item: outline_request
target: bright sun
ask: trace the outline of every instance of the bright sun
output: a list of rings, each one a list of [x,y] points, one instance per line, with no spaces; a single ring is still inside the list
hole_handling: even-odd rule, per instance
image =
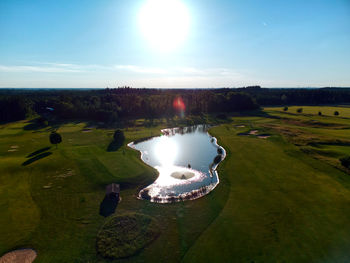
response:
[[[153,47],[164,51],[168,51],[173,49],[180,45],[185,39],[189,31],[190,19],[189,13],[187,7],[179,0],[147,0],[141,8],[139,15],[139,23],[143,34]]]

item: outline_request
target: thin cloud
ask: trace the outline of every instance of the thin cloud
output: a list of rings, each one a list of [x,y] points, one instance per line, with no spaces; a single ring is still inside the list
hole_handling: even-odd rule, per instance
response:
[[[52,73],[69,73],[82,72],[82,70],[76,67],[68,66],[67,65],[63,66],[52,65],[44,66],[17,66],[19,65],[12,66],[0,65],[0,72],[31,72]]]
[[[136,73],[149,74],[159,75],[180,76],[196,76],[201,77],[205,76],[207,77],[212,76],[221,77],[219,76],[226,77],[241,77],[242,75],[236,71],[232,69],[226,68],[214,68],[202,69],[191,67],[178,67],[163,69],[164,68],[142,67],[134,65],[116,65],[114,69],[128,71]]]
[[[129,71],[137,73],[150,74],[165,74],[169,73],[167,70],[159,68],[146,67],[142,67],[134,65],[116,65],[115,68],[116,69]]]

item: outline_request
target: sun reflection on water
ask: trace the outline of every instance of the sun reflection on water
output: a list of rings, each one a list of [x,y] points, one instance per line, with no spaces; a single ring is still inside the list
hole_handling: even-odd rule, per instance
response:
[[[169,168],[173,166],[178,152],[178,147],[176,143],[171,137],[164,136],[163,135],[157,144],[154,149],[155,153],[162,167],[166,168],[168,167]]]

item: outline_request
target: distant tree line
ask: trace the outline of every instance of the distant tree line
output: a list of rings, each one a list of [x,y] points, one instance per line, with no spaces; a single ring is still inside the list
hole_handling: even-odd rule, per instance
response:
[[[333,104],[350,103],[350,88],[320,88],[316,89],[298,88],[262,88],[259,86],[251,86],[253,87],[239,88],[235,90],[237,91],[244,92],[252,96],[260,106],[266,106],[291,105],[318,105]]]
[[[74,119],[95,121],[107,123],[113,123],[120,120],[142,118],[152,119],[161,117],[170,118],[180,113],[173,105],[176,99],[180,98],[185,106],[185,115],[197,115],[209,113],[222,113],[252,110],[256,110],[260,107],[249,94],[232,90],[201,90],[187,89],[181,90],[159,89],[135,89],[127,87],[125,88],[96,90],[82,89],[60,89],[56,90],[52,89],[28,90],[0,90],[1,117],[0,121],[13,121],[23,119],[32,114],[38,114],[42,116],[50,116],[60,120],[70,120]]]
[[[252,86],[243,88],[199,89],[136,89],[128,87],[110,89],[0,89],[0,121],[4,122],[20,120],[36,113],[44,117],[50,116],[59,120],[72,120],[76,119],[112,123],[122,120],[141,118],[153,119],[161,117],[170,118],[179,113],[177,109],[173,107],[174,99],[181,98],[185,107],[185,115],[215,114],[256,110],[259,106],[276,105],[309,105],[350,103],[350,89],[340,88],[306,89],[269,89],[258,86]]]

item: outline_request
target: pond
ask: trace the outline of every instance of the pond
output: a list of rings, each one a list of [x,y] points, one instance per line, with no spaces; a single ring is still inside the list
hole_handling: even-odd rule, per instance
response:
[[[150,200],[151,202],[168,203],[179,201],[196,199],[208,193],[214,189],[220,181],[216,169],[217,165],[225,158],[226,154],[225,150],[217,144],[217,140],[208,133],[209,126],[205,125],[198,125],[181,128],[164,129],[161,136],[149,138],[144,140],[132,142],[128,146],[141,152],[141,159],[147,164],[157,169],[159,175],[155,182],[140,191],[139,198]]]

